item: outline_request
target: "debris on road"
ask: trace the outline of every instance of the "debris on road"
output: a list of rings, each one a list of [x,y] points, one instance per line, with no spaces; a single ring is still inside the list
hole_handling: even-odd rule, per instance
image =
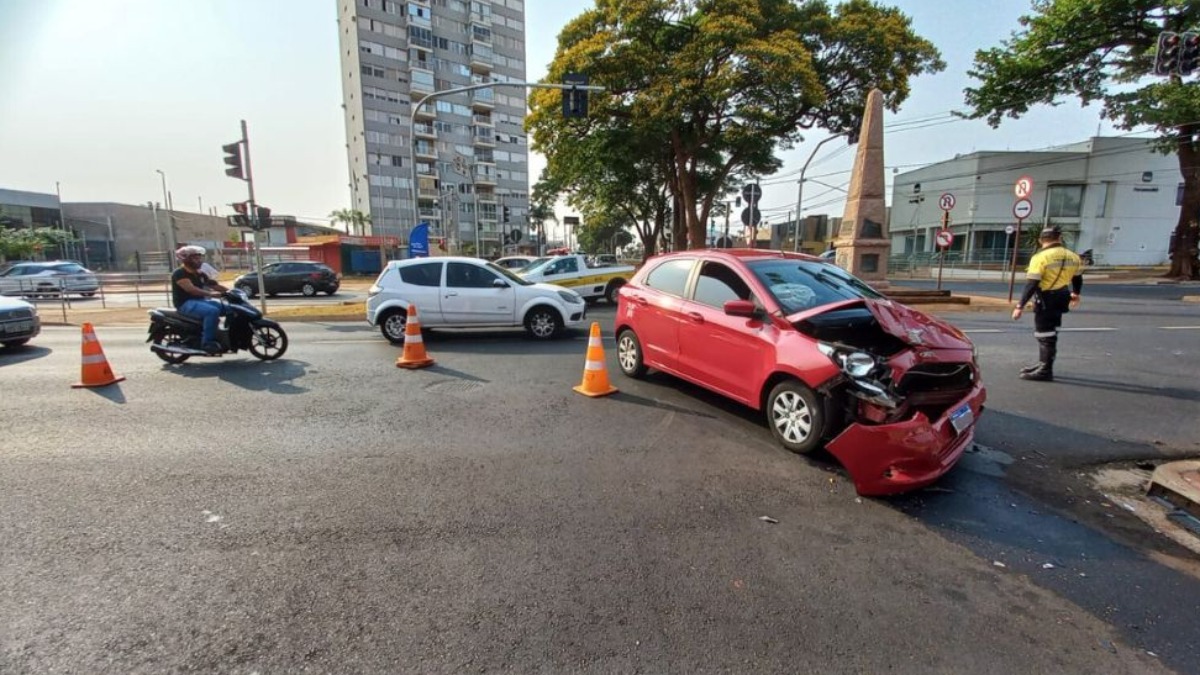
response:
[[[759,520],[768,523],[774,524],[778,524],[779,521],[769,516],[764,515],[759,517]]]
[[[1000,568],[1005,568],[1007,567],[1005,563],[998,561],[993,561],[993,565]]]

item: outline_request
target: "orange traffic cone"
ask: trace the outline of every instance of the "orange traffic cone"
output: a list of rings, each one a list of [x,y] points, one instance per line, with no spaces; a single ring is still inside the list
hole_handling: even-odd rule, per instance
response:
[[[100,387],[116,383],[125,380],[125,378],[116,376],[110,368],[91,323],[83,323],[82,328],[82,363],[81,382],[72,385],[73,388]]]
[[[415,303],[409,303],[407,311],[404,346],[402,356],[396,360],[396,367],[411,369],[423,368],[432,365],[436,362],[427,356],[424,346]]]
[[[590,397],[604,396],[619,391],[609,381],[602,345],[600,326],[598,322],[592,322],[582,383],[572,389]]]

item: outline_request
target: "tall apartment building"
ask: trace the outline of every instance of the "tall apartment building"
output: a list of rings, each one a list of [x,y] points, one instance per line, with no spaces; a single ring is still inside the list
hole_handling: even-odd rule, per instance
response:
[[[487,255],[501,254],[506,235],[517,229],[528,238],[528,147],[523,125],[527,93],[524,87],[503,86],[438,97],[414,110],[416,103],[428,93],[483,83],[525,81],[524,0],[339,0],[339,39],[352,207],[371,214],[371,234],[400,236],[404,240],[417,221],[429,221],[432,235],[447,238],[453,252],[474,251]],[[479,246],[475,249],[477,221]]]

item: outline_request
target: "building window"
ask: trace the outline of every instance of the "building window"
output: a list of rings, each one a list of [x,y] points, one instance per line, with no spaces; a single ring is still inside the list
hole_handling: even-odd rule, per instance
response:
[[[1047,202],[1047,217],[1077,218],[1081,217],[1084,185],[1050,185],[1048,189]]]

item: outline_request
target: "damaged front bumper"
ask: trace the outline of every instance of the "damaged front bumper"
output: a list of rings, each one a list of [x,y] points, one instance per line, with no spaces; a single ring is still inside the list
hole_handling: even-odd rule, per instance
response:
[[[879,496],[900,493],[929,485],[951,469],[972,441],[976,424],[986,399],[986,394],[982,384],[977,383],[967,395],[951,406],[935,420],[930,420],[924,413],[916,412],[909,419],[878,425],[852,423],[825,446],[845,468],[853,479],[857,492],[865,496]]]

